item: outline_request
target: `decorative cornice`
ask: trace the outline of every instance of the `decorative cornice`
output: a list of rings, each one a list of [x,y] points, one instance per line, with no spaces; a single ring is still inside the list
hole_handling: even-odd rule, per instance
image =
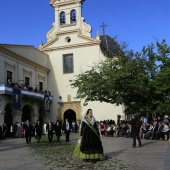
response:
[[[68,49],[71,48],[69,49],[76,48],[77,48],[81,46],[81,47],[84,46],[91,46],[98,45],[102,42],[99,40],[97,40],[87,36],[81,34],[81,33],[80,29],[77,29],[73,30],[65,31],[58,33],[55,34],[58,35],[57,37],[60,35],[68,35],[73,33],[77,33],[77,36],[82,39],[90,41],[88,42],[82,43],[69,45],[65,46],[56,47],[52,48],[48,46],[50,46],[58,40],[57,38],[54,39],[50,41],[46,44],[40,48],[40,51],[46,51],[55,50],[53,49],[58,50]]]
[[[38,79],[44,80],[45,82],[45,76],[43,76],[38,73],[38,75],[37,73]]]
[[[52,24],[53,26],[52,30],[51,28],[50,30],[47,34],[46,36],[49,42],[50,41],[54,39],[58,39],[58,38],[55,32],[55,23]]]
[[[31,76],[32,75],[32,71],[29,71],[24,68],[23,69],[23,73],[28,75]]]
[[[48,42],[39,49],[42,51],[42,49],[52,44],[57,41],[59,36],[65,34],[66,35],[74,33],[77,33],[78,31],[78,29],[71,30],[59,32],[54,32],[53,33],[54,29],[53,27],[47,34],[47,36]]]
[[[56,51],[61,50],[65,49],[63,50],[68,49],[77,48],[82,47],[93,46],[101,44],[98,42],[88,42],[86,43],[82,43],[71,45],[56,47],[50,48],[52,47],[48,48],[42,49],[42,51],[49,51],[58,50]]]
[[[67,105],[71,104],[76,103],[81,103],[81,101],[73,101],[69,102],[58,102],[58,104],[62,105],[69,104]]]
[[[88,36],[91,38],[91,35],[92,29],[90,25],[84,22],[85,21],[84,17],[81,17],[81,34]]]
[[[10,58],[12,58],[19,62],[23,62],[24,64],[29,65],[29,67],[35,68],[35,67],[40,70],[48,73],[50,71],[49,69],[38,64],[19,55],[1,46],[0,47],[0,53],[2,53],[6,55],[5,57],[12,59]]]
[[[11,64],[5,61],[4,62],[5,66],[9,67],[15,70],[16,67],[15,64]]]
[[[56,0],[51,0],[50,3],[50,5],[54,7],[55,8],[60,6],[64,6],[70,4],[68,5],[72,4],[79,3],[83,0],[76,0],[66,1],[66,0],[63,2],[60,1],[56,2]]]
[[[78,24],[76,23],[72,23],[74,24],[70,24],[60,25],[60,28],[70,27],[75,26]]]
[[[98,42],[100,45],[101,41],[101,40],[94,39],[90,37],[83,35],[82,35],[80,30],[79,29],[77,33],[78,37],[79,37],[86,40],[93,42]]]

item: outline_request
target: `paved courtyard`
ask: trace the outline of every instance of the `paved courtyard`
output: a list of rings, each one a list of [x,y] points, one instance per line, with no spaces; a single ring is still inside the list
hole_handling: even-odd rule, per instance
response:
[[[142,140],[143,147],[139,148],[131,148],[132,142],[132,138],[125,138],[103,137],[102,139],[105,155],[107,153],[108,159],[115,158],[122,160],[123,163],[131,165],[134,169],[141,170],[170,170],[170,142],[168,141]],[[10,139],[0,140],[0,170],[16,170],[14,169],[21,170],[41,170],[50,169],[50,167],[46,166],[44,168],[44,164],[34,156],[30,154],[30,148],[25,142],[25,138],[8,138]],[[76,143],[79,135],[75,133],[71,133],[71,143]],[[31,145],[34,145],[35,139],[33,139]],[[111,167],[107,169],[112,169]]]

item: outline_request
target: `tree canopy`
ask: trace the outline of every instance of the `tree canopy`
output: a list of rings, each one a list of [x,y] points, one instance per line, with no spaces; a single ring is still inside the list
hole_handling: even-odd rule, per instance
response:
[[[162,114],[170,112],[170,48],[164,39],[160,42],[156,42],[156,44],[151,44],[143,48],[141,52],[137,52],[135,53],[131,50],[121,50],[116,58],[107,58],[99,63],[94,65],[92,69],[78,75],[77,75],[75,79],[70,80],[72,88],[77,88],[77,99],[85,99],[85,106],[90,101],[96,101],[105,102],[118,105],[125,105],[125,114],[136,113],[145,114],[146,112],[157,113]]]

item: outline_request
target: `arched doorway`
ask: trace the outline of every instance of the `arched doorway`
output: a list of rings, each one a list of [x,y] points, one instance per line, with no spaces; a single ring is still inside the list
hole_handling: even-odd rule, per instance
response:
[[[43,118],[45,114],[45,109],[42,107],[40,107],[39,110],[39,121],[43,124],[44,124],[43,120],[44,122]]]
[[[7,128],[7,134],[5,135],[10,136],[10,128],[13,122],[12,111],[12,104],[8,103],[10,104],[7,104],[5,108],[4,123],[6,124]]]
[[[76,121],[76,114],[73,110],[69,109],[65,111],[64,114],[64,121],[65,121],[66,117],[70,123],[71,122],[74,120],[75,123]]]
[[[29,120],[31,123],[31,112],[32,108],[28,105],[25,105],[22,109],[22,114],[23,112],[22,116],[21,120],[23,121],[21,122],[26,122],[24,121]]]

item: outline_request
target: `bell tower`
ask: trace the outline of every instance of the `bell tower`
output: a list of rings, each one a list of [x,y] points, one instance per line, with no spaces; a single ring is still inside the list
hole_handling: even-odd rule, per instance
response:
[[[51,0],[50,5],[54,8],[55,12],[55,24],[58,29],[58,30],[62,30],[66,28],[64,27],[74,27],[69,29],[72,29],[76,27],[78,28],[80,25],[80,21],[82,14],[82,5],[84,1],[85,0]]]
[[[90,37],[91,37],[91,26],[84,22],[84,18],[82,16],[82,8],[83,2],[86,0],[51,0],[50,3],[50,5],[54,8],[55,16],[55,22],[53,23],[53,27],[47,34],[47,40],[48,42],[54,39],[55,37],[56,39],[58,35],[63,34],[69,32],[76,31],[83,35]]]

